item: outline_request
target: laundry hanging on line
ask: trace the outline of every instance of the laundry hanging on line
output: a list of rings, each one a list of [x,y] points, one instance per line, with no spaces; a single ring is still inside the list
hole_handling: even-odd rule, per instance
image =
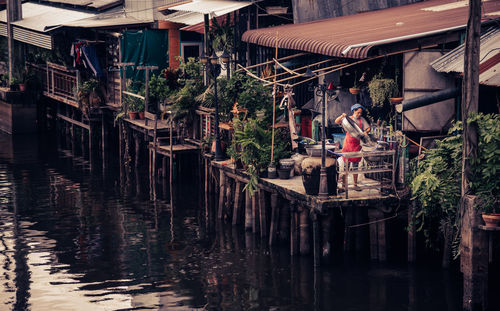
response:
[[[73,67],[79,67],[83,66],[84,68],[88,68],[92,71],[93,75],[100,79],[103,77],[103,72],[99,63],[97,55],[96,50],[93,46],[84,41],[80,41],[72,43],[70,54],[73,58]]]

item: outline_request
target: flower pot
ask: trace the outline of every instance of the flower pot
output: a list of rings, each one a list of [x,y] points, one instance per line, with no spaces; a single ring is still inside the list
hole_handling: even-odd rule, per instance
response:
[[[267,169],[267,178],[272,179],[278,178],[277,177],[276,166],[272,165],[269,165]]]
[[[307,194],[312,195],[317,195],[319,191],[320,177],[321,162],[321,158],[316,157],[314,158],[307,158],[303,160],[302,167],[302,178],[304,187]],[[327,158],[326,168],[327,178],[328,194],[332,195],[336,194],[337,190],[337,178],[336,163],[335,159],[331,158]]]
[[[286,169],[281,168],[279,169],[278,170],[278,175],[280,179],[289,179],[290,177],[290,172],[291,168],[284,168]]]
[[[133,112],[129,111],[128,114],[129,114],[129,118],[132,120],[137,119],[138,117],[138,112]]]
[[[26,89],[26,85],[24,83],[20,83],[22,84],[19,84],[19,91],[24,92]]]
[[[145,118],[145,114],[143,110],[142,112],[138,112],[138,116],[140,120],[144,120]]]
[[[393,104],[400,104],[403,100],[405,98],[401,97],[396,97],[398,98],[390,98],[390,102]]]
[[[500,213],[482,213],[482,217],[486,227],[499,227],[500,225]]]
[[[358,88],[349,88],[349,92],[354,95],[356,95],[360,93],[360,89]]]

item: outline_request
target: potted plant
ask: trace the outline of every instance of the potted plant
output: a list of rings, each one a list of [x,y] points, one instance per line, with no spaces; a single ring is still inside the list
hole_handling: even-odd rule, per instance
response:
[[[398,87],[394,79],[383,78],[379,73],[378,75],[374,76],[372,80],[368,83],[368,87],[370,95],[372,102],[375,107],[382,107],[391,100],[389,98],[395,97],[399,92]]]
[[[139,119],[144,120],[145,118],[145,106],[143,101],[141,100],[140,99],[137,103],[136,107]]]
[[[357,75],[357,71],[355,71],[354,74],[354,82],[352,87],[350,89],[349,87],[349,92],[354,95],[356,95],[360,93],[359,80],[358,82]]]
[[[19,85],[21,82],[20,80],[14,77],[10,80],[10,90],[13,91],[18,91],[20,90]]]

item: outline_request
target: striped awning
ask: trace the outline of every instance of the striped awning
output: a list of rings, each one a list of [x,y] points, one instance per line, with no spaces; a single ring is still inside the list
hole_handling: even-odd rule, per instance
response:
[[[419,40],[427,37],[452,34],[464,30],[467,23],[469,9],[466,1],[444,0],[432,0],[380,10],[298,24],[291,24],[274,27],[246,31],[242,37],[242,41],[268,47],[273,47],[277,44],[279,48],[303,51],[336,57],[359,58],[365,58],[371,55],[375,47],[412,40]],[[482,3],[483,14],[487,15],[490,22],[500,17],[500,1],[489,0]]]
[[[480,41],[480,56],[479,83],[482,84],[492,86],[500,86],[500,28],[494,28],[481,36]],[[430,64],[436,71],[447,73],[453,72],[462,74],[464,70],[464,56],[465,46],[464,44],[439,58]]]

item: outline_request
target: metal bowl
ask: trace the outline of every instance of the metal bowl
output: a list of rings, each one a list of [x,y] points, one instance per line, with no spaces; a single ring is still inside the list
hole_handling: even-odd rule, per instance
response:
[[[320,144],[316,145],[310,145],[305,148],[308,155],[308,156],[313,157],[321,157],[322,145]],[[332,150],[334,150],[335,146],[333,145],[325,145],[325,151]]]
[[[364,135],[364,134],[360,127],[348,116],[347,116],[345,117],[344,117],[341,123],[342,126],[346,132],[347,132],[353,137],[357,139],[361,139]]]

